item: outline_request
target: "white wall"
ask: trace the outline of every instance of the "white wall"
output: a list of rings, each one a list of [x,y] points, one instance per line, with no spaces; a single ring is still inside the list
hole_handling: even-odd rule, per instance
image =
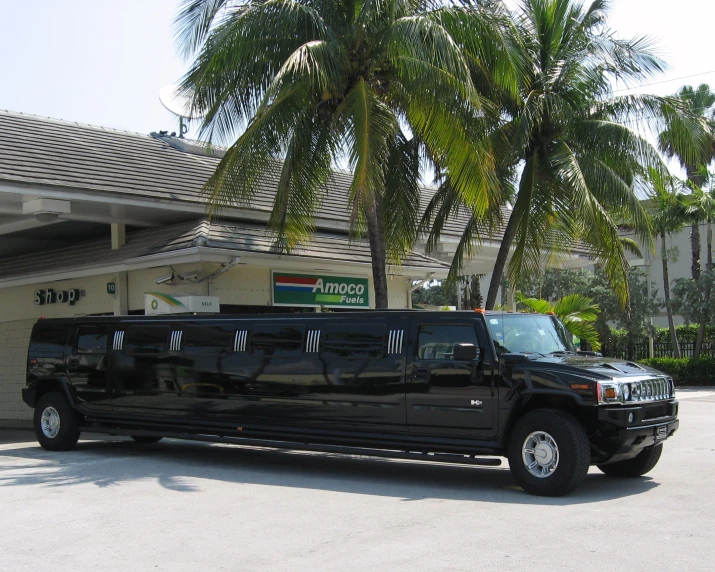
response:
[[[665,236],[668,250],[675,248],[678,256],[675,260],[669,258],[668,267],[671,291],[675,280],[679,278],[691,278],[691,248],[690,243],[691,229],[689,225],[677,234]],[[642,248],[644,258],[636,261],[641,269],[647,274],[654,283],[659,298],[664,299],[662,260],[661,262],[661,240],[658,236],[655,241],[655,251],[649,252]],[[701,269],[705,269],[707,259],[706,226],[701,224]],[[659,327],[668,327],[666,309],[664,306],[659,315],[653,318],[653,324]],[[675,316],[676,325],[684,323],[681,316]]]
[[[106,283],[114,281],[113,275],[81,278],[55,282],[45,282],[33,285],[4,289],[0,289],[0,322],[30,319],[37,319],[43,316],[48,318],[82,316],[113,311],[113,297],[107,293]],[[67,303],[61,303],[38,305],[34,304],[34,291],[39,290],[44,290],[49,288],[57,291],[75,289],[83,290],[85,294],[72,307]]]

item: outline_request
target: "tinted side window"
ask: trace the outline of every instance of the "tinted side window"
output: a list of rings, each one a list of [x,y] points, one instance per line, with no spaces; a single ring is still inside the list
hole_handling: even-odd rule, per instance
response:
[[[105,354],[107,347],[107,326],[80,326],[77,339],[77,353],[82,354]]]
[[[381,324],[349,324],[347,325],[328,325],[323,330],[323,348],[320,356],[326,359],[379,359],[383,357],[385,344],[385,326]]]
[[[305,330],[304,326],[290,325],[263,325],[255,326],[251,335],[250,342],[250,352],[252,355],[281,357],[298,355],[302,351]]]
[[[235,329],[230,325],[206,324],[208,325],[196,325],[188,326],[184,331],[182,339],[182,343],[184,351],[191,354],[206,355],[216,355],[230,352],[232,348]]]
[[[453,360],[454,345],[463,343],[472,344],[478,347],[477,336],[473,325],[424,325],[419,327],[418,346],[418,359],[431,360]]]
[[[40,355],[55,354],[62,354],[69,335],[69,325],[40,322],[34,326],[31,337],[31,341],[29,351],[29,355],[36,354]]]
[[[125,352],[136,354],[150,354],[163,353],[167,351],[168,340],[170,329],[168,326],[130,326],[127,330],[124,345]]]

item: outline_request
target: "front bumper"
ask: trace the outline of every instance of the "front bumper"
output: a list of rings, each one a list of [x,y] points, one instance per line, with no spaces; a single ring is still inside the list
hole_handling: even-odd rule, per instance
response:
[[[677,416],[679,404],[675,399],[666,401],[619,407],[604,407],[599,409],[598,414],[599,426],[603,428],[598,439],[592,440],[593,455],[598,463],[621,461],[634,457],[643,449],[661,443],[673,435],[679,427]]]

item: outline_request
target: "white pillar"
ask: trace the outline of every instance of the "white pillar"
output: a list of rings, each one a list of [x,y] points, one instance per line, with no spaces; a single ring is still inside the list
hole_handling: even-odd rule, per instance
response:
[[[124,315],[128,314],[128,278],[126,272],[118,272],[115,276],[115,288],[113,310],[115,315]],[[114,223],[111,226],[111,244],[112,250],[118,250],[126,244],[126,227],[124,224]]]

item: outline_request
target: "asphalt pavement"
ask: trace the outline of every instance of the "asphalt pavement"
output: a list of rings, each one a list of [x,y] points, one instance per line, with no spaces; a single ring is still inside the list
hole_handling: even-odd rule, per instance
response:
[[[0,565],[5,572],[32,571],[251,571],[529,571],[713,571],[715,556],[715,391],[681,391],[680,430],[666,445],[660,463],[648,476],[633,480],[610,479],[593,467],[584,485],[571,496],[555,499],[528,496],[516,487],[506,467],[484,468],[293,452],[169,440],[154,445],[138,445],[129,440],[88,435],[71,453],[51,453],[40,449],[29,431],[0,431]]]

